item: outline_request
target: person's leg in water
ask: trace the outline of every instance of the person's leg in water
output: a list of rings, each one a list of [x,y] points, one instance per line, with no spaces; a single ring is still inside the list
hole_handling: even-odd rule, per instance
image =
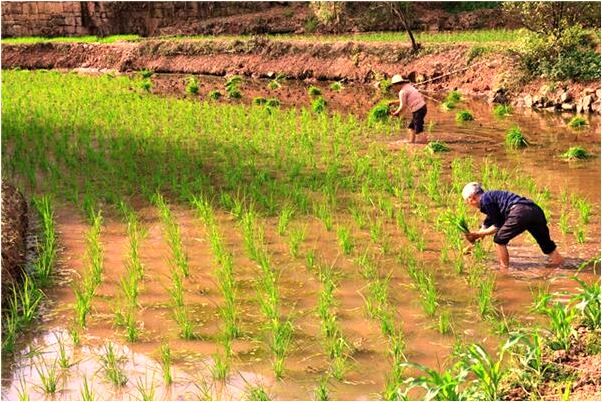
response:
[[[559,266],[564,263],[564,258],[558,251],[555,242],[551,239],[544,212],[538,205],[532,209],[534,210],[533,214],[534,218],[532,223],[528,229],[527,229],[537,242],[542,252],[547,255],[551,264]]]
[[[506,245],[495,243],[496,249],[496,254],[498,258],[499,266],[501,270],[505,270],[508,269],[509,265],[509,254]]]
[[[410,143],[416,143],[416,135],[424,133],[424,119],[427,112],[426,105],[412,113],[412,120],[408,128],[409,133]],[[419,143],[426,143],[427,138],[426,135],[423,135]]]

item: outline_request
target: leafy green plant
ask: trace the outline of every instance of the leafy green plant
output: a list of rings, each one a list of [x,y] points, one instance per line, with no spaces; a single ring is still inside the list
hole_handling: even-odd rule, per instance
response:
[[[141,89],[149,93],[152,87],[152,81],[149,79],[142,79],[144,80],[140,81],[139,86]]]
[[[456,107],[456,103],[451,101],[447,101],[447,100],[441,103],[441,107],[443,110],[448,111],[453,109]]]
[[[338,92],[345,88],[344,87],[340,81],[336,81],[332,83],[331,83],[329,87],[332,90]]]
[[[57,360],[56,360],[50,365],[45,361],[42,358],[40,362],[33,364],[39,376],[41,384],[41,387],[45,394],[50,395],[55,394],[58,388],[58,380],[59,380]]]
[[[426,148],[432,153],[449,152],[450,150],[449,146],[443,142],[437,141],[432,141],[427,144]]]
[[[529,146],[529,143],[522,133],[522,132],[518,126],[514,126],[507,131],[505,138],[505,144],[510,148],[514,149],[518,149],[523,148]]]
[[[455,104],[461,101],[462,97],[461,93],[460,92],[456,90],[451,90],[446,96],[445,101],[450,102]]]
[[[141,70],[140,69],[139,73],[141,77],[141,78],[146,79],[151,78],[154,73],[154,71],[145,69]]]
[[[193,76],[192,76],[187,79],[186,88],[186,93],[194,95],[198,93],[199,89],[199,84],[197,79]]]
[[[586,126],[588,124],[586,119],[581,116],[575,116],[566,124],[571,128],[582,128]]]
[[[217,100],[223,96],[219,90],[213,90],[209,92],[208,92],[207,96],[208,98],[213,100]]]
[[[511,114],[512,112],[512,107],[509,105],[503,104],[499,104],[494,107],[493,112],[494,116],[499,117],[505,117]]]
[[[265,105],[267,107],[276,108],[280,107],[280,101],[276,98],[271,98],[266,100]]]
[[[388,94],[392,86],[392,84],[390,80],[386,79],[383,79],[379,81],[378,86],[381,92],[381,94],[386,95]]]
[[[126,385],[128,381],[128,379],[122,367],[122,365],[126,359],[125,356],[117,356],[112,342],[107,342],[103,347],[103,354],[101,354],[100,359],[101,366],[108,380],[114,385],[118,387],[122,387]]]
[[[248,386],[246,392],[246,398],[251,401],[269,401],[270,399],[269,395],[263,387],[259,385],[255,385],[257,386]]]
[[[265,105],[267,101],[267,99],[263,97],[255,97],[252,102],[253,102],[254,105],[259,105],[257,106],[264,105]]]
[[[573,279],[578,282],[581,288],[579,293],[573,297],[573,302],[575,302],[575,308],[581,312],[583,323],[591,329],[599,329],[601,325],[601,297],[600,284],[597,280],[589,284],[575,275]]]
[[[583,147],[579,146],[574,146],[572,147],[571,147],[565,152],[560,156],[563,158],[569,160],[586,159],[590,157],[590,155]]]
[[[327,104],[324,98],[320,96],[319,96],[313,100],[311,106],[312,106],[312,110],[316,113],[321,113],[325,111]]]
[[[95,394],[89,383],[86,375],[84,375],[83,378],[82,386],[80,390],[80,395],[83,401],[94,401],[95,399]]]
[[[329,379],[327,375],[325,375],[321,377],[317,387],[314,392],[315,400],[320,401],[328,401],[329,399],[328,382]]]
[[[160,347],[161,361],[163,376],[164,382],[169,385],[173,382],[171,367],[172,358],[171,355],[171,350],[168,343],[162,343]]]
[[[337,230],[337,236],[339,241],[339,245],[340,245],[345,255],[349,255],[351,252],[353,248],[353,242],[351,236],[350,230],[347,228],[343,227],[339,227]]]
[[[319,88],[312,85],[308,87],[307,92],[309,96],[313,98],[321,95],[322,93],[322,92]]]
[[[455,118],[456,122],[461,122],[470,121],[474,120],[474,117],[470,111],[466,110],[462,110],[462,111],[457,112]]]
[[[139,394],[140,400],[145,401],[153,401],[155,396],[155,392],[154,373],[149,384],[147,376],[145,377],[143,382],[142,378],[138,378],[136,382],[136,388]]]

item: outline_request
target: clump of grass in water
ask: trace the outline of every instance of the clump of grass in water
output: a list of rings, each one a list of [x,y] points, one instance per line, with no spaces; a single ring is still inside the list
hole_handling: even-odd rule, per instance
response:
[[[501,104],[494,106],[493,112],[494,116],[499,117],[505,117],[511,114],[512,112],[512,107],[509,105]]]
[[[581,116],[575,116],[566,124],[571,128],[582,128],[586,126],[587,124],[587,120]]]
[[[318,97],[312,101],[312,110],[316,113],[321,113],[325,111],[327,104],[324,98],[320,96]]]
[[[208,98],[212,100],[217,100],[223,96],[219,90],[211,90],[207,95]]]
[[[507,131],[505,139],[505,143],[509,148],[516,149],[524,148],[530,145],[529,143],[522,133],[522,132],[518,126],[514,126]]]
[[[56,235],[54,227],[54,215],[49,196],[33,197],[34,205],[42,219],[43,229],[42,241],[38,248],[38,257],[34,264],[34,268],[37,282],[42,287],[49,283],[56,258],[57,248]]]
[[[456,122],[461,122],[470,121],[474,120],[474,117],[470,111],[466,110],[462,110],[457,113],[455,117]]]
[[[457,90],[453,90],[447,93],[445,100],[447,100],[446,101],[455,103],[460,102],[462,98],[462,94],[458,91]]]
[[[198,93],[199,89],[199,84],[197,79],[193,76],[192,76],[187,79],[186,89],[186,93],[194,95]]]
[[[171,370],[171,366],[172,360],[170,347],[168,343],[162,343],[160,347],[161,360],[162,372],[163,378],[165,383],[169,385],[173,382],[173,379]]]
[[[331,83],[329,87],[332,90],[338,92],[345,88],[344,87],[341,82],[337,81]]]
[[[389,117],[389,108],[388,103],[382,102],[373,107],[370,111],[368,120],[371,124],[382,123],[387,121]]]
[[[210,367],[210,370],[214,379],[219,381],[223,381],[227,378],[230,368],[229,364],[226,358],[219,354],[213,354],[213,366]]]
[[[286,205],[287,206],[283,207],[280,213],[278,223],[278,231],[279,235],[283,236],[285,233],[289,223],[291,220],[293,216],[295,211],[293,207]]]
[[[579,159],[581,160],[586,159],[590,157],[590,155],[585,149],[580,146],[575,146],[571,147],[565,152],[561,155],[561,157],[567,160],[575,160]]]
[[[269,395],[267,393],[264,388],[260,385],[256,385],[254,386],[248,386],[246,392],[246,399],[252,401],[269,401],[270,399]]]
[[[126,359],[125,356],[117,356],[112,343],[109,342],[103,346],[104,353],[100,355],[100,360],[102,368],[108,380],[114,385],[120,387],[124,386],[129,381],[121,366]]]
[[[153,401],[155,396],[155,391],[154,372],[149,384],[147,376],[145,377],[143,382],[142,378],[138,378],[136,382],[136,388],[142,401]]]
[[[55,394],[57,390],[59,375],[58,377],[57,360],[56,360],[50,365],[46,364],[48,363],[42,359],[42,362],[35,363],[35,367],[40,379],[42,384],[41,386],[45,394],[50,395]]]
[[[449,101],[445,101],[441,103],[441,106],[443,110],[448,111],[453,109],[456,107],[456,103],[454,102]]]
[[[95,399],[95,394],[91,387],[89,383],[86,375],[84,375],[83,378],[82,386],[80,389],[80,395],[83,401],[94,401]]]
[[[319,88],[312,85],[307,89],[307,91],[308,95],[313,98],[321,95],[322,93],[322,92]]]
[[[292,257],[297,258],[299,255],[299,248],[300,244],[304,241],[306,234],[306,227],[301,227],[291,230],[289,240],[289,250]]]
[[[586,200],[582,198],[576,198],[575,202],[574,200],[574,205],[577,209],[579,213],[580,219],[582,224],[588,224],[590,220],[590,216],[592,208],[592,205]]]
[[[440,314],[438,318],[438,324],[437,328],[440,334],[448,334],[451,330],[451,314],[449,310],[443,310]]]
[[[450,150],[449,146],[443,142],[437,141],[432,141],[427,144],[426,148],[432,153],[449,152]]]
[[[329,399],[328,382],[329,378],[326,374],[320,378],[320,380],[318,386],[315,390],[314,394],[315,396],[315,400],[320,401],[328,401]]]
[[[351,234],[349,229],[345,227],[339,227],[337,230],[337,236],[339,240],[339,244],[342,248],[344,255],[350,255],[353,248],[353,241],[351,237]]]

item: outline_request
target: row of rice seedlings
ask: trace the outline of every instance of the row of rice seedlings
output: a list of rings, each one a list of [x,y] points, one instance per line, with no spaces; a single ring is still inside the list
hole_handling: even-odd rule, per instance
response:
[[[172,287],[167,290],[170,296],[174,319],[180,328],[180,337],[187,340],[196,339],[197,337],[194,331],[193,324],[189,315],[189,313],[184,301],[183,279],[181,273],[175,270],[172,273]]]
[[[231,355],[230,341],[240,335],[236,297],[238,285],[233,273],[233,258],[231,253],[227,250],[223,237],[218,228],[213,210],[209,202],[206,198],[195,198],[191,202],[196,206],[198,214],[202,219],[206,227],[209,234],[211,247],[217,267],[215,274],[217,279],[218,285],[224,298],[224,304],[220,309],[220,313],[224,321],[224,325],[223,334],[227,355]]]
[[[317,311],[320,318],[321,328],[325,341],[325,345],[330,361],[330,374],[338,380],[342,380],[347,369],[348,364],[347,359],[351,351],[351,347],[343,335],[338,322],[335,309],[336,303],[336,299],[334,293],[337,287],[334,275],[333,267],[324,265],[319,265],[317,274],[322,286],[318,299],[318,306]]]
[[[172,256],[170,261],[173,265],[184,277],[188,277],[190,275],[190,271],[187,256],[183,246],[180,231],[176,221],[173,217],[171,212],[162,195],[158,193],[153,196],[152,202],[158,207],[164,227],[166,238],[170,248]]]
[[[58,365],[58,361],[55,359],[52,363],[48,363],[45,359],[41,358],[34,364],[34,366],[39,377],[41,385],[40,386],[44,393],[48,395],[52,395],[56,393],[58,389],[58,385],[60,373]]]
[[[246,251],[249,257],[258,264],[261,269],[261,276],[257,281],[257,294],[261,311],[266,319],[265,325],[269,340],[268,343],[273,355],[273,362],[272,366],[275,376],[280,379],[284,373],[284,362],[289,350],[292,340],[294,329],[290,319],[281,317],[280,309],[281,303],[277,282],[277,273],[272,266],[265,244],[263,231],[257,222],[255,213],[251,210],[244,213],[241,221]]]
[[[103,249],[100,240],[100,236],[102,224],[102,216],[100,211],[91,215],[92,225],[89,231],[86,235],[86,241],[85,264],[84,271],[81,282],[73,287],[75,298],[76,322],[80,328],[86,327],[86,320],[91,308],[91,303],[98,287],[102,283],[103,263]],[[74,342],[78,339],[74,338]]]
[[[438,300],[439,296],[434,281],[432,274],[428,272],[417,264],[414,259],[408,259],[407,269],[414,286],[419,292],[421,304],[424,311],[428,317],[433,317],[437,311],[437,308],[439,304]]]
[[[141,332],[136,319],[136,312],[139,306],[138,300],[139,292],[139,283],[142,279],[144,274],[144,269],[139,257],[139,245],[142,235],[136,215],[130,208],[121,202],[121,209],[127,223],[127,228],[129,244],[125,273],[119,280],[122,299],[117,299],[116,313],[116,325],[125,327],[126,331],[126,339],[130,342],[134,342],[138,340]]]
[[[33,264],[33,274],[24,274],[20,285],[13,283],[10,297],[8,297],[8,308],[4,309],[3,314],[2,337],[2,352],[9,353],[13,351],[19,332],[31,324],[36,316],[44,294],[41,288],[49,284],[56,260],[57,246],[56,235],[54,225],[54,218],[50,199],[47,195],[33,198],[34,204],[40,216],[42,223],[42,238],[37,247],[37,257]]]

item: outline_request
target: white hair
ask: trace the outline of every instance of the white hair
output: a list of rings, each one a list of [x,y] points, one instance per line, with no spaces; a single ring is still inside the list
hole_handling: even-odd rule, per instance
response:
[[[462,192],[462,196],[464,200],[465,200],[474,195],[483,193],[484,191],[480,183],[476,182],[471,182],[467,184],[463,188]]]

